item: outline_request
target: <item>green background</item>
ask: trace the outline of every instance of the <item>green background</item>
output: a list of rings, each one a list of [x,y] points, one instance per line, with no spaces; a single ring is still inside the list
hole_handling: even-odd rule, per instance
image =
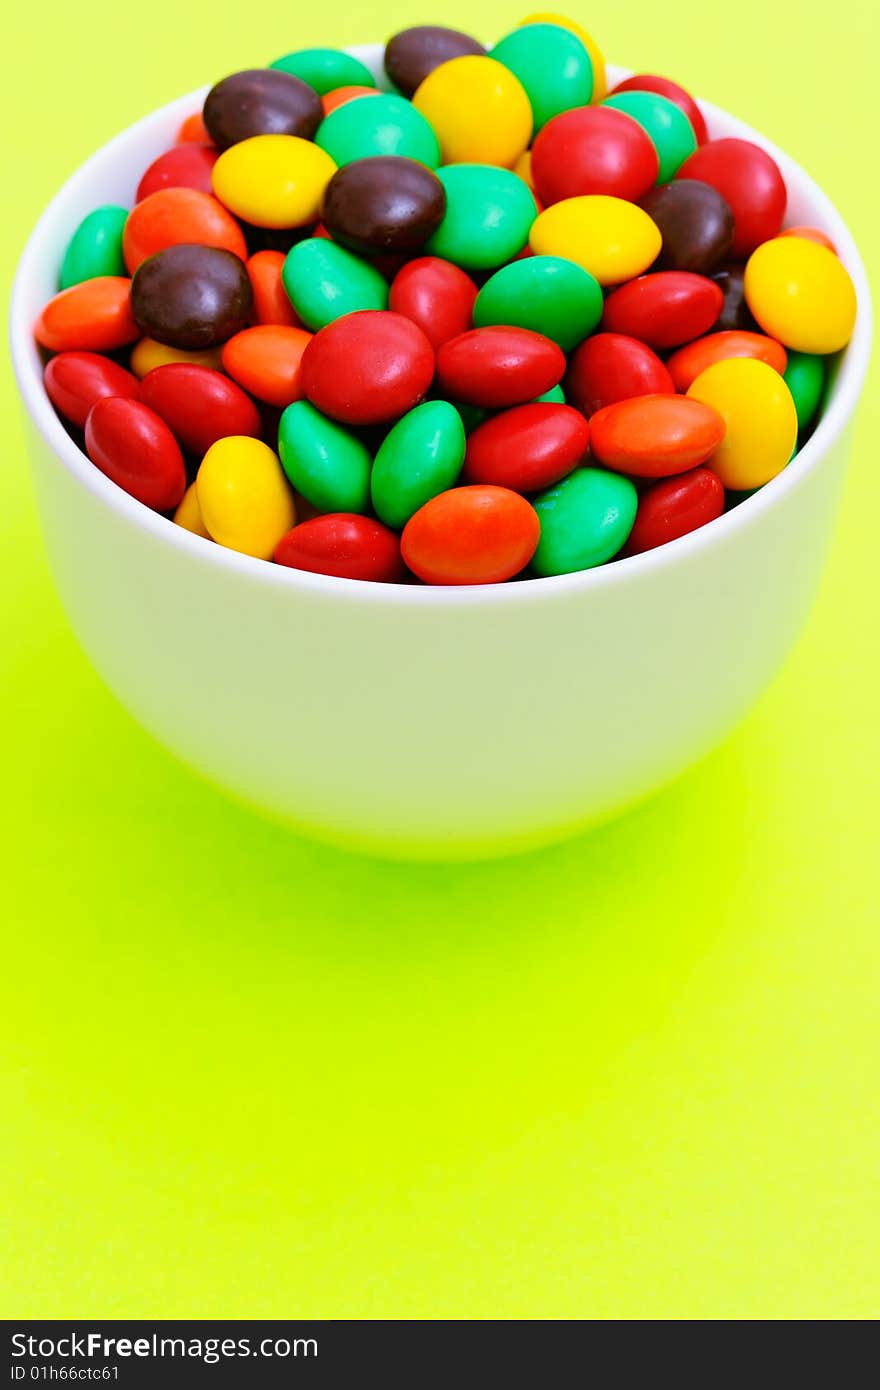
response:
[[[664,795],[608,828],[531,857],[469,867],[395,867],[310,846],[225,801],[154,747],[103,689],[69,634],[44,564],[8,369],[3,378],[2,625],[2,904],[5,923],[0,1013],[4,1066],[0,1151],[6,1316],[222,1316],[863,1319],[879,1314],[878,894],[877,375],[863,404],[842,516],[821,594],[799,648],[743,727],[724,747]],[[162,0],[136,10],[95,0],[86,8],[56,3],[12,8],[6,49],[3,254],[9,276],[30,225],[65,175],[115,131],[183,90],[312,42],[347,43],[385,37],[365,0],[331,0],[302,14],[276,0],[240,8]],[[675,77],[766,131],[823,182],[876,266],[876,0],[782,6],[747,0],[718,14],[706,3],[594,0],[573,12],[614,60]],[[416,7],[395,0],[382,9],[384,31],[439,17],[469,27],[474,6]],[[502,33],[523,11],[493,2],[483,7],[482,38]]]

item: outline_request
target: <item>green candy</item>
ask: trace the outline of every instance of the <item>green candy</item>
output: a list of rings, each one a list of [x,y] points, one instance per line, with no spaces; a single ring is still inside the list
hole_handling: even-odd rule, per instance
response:
[[[409,101],[398,95],[384,93],[377,96],[362,96],[342,104],[321,122],[314,141],[331,156],[339,167],[361,158],[382,155],[397,155],[411,158],[434,169],[440,164],[440,148],[436,135],[427,120]]]
[[[338,423],[326,417],[305,401],[296,401],[284,410],[279,425],[278,448],[282,466],[293,487],[321,512],[349,512],[363,514],[369,510],[371,457],[365,445],[354,435]]]
[[[617,553],[627,540],[634,522],[637,508],[637,493],[629,479],[608,471],[590,467],[577,469],[561,482],[539,495],[532,503],[541,523],[540,540],[530,566],[541,577],[575,572],[603,564]]]
[[[661,95],[652,92],[626,91],[609,96],[602,104],[621,111],[633,118],[646,131],[657,151],[659,162],[658,185],[672,179],[681,165],[697,148],[697,141],[690,121],[677,105]]]
[[[89,279],[105,276],[126,276],[128,272],[124,261],[122,247],[123,230],[129,214],[128,209],[115,205],[104,205],[89,213],[78,226],[67,246],[62,263],[59,280],[60,288],[64,290]]]
[[[573,262],[557,256],[537,255],[505,265],[493,275],[480,290],[474,305],[473,320],[475,326],[506,325],[530,329],[551,339],[568,353],[598,325],[603,311],[603,295],[597,280],[586,270]]]
[[[519,80],[525,90],[532,108],[535,135],[553,116],[573,107],[588,105],[592,99],[594,80],[592,61],[586,47],[575,34],[557,25],[545,23],[536,23],[524,26],[507,35],[490,51],[489,56],[507,67]]]
[[[820,403],[825,383],[826,365],[824,357],[788,350],[788,359],[784,377],[794,401],[797,417],[799,434],[805,431],[812,422]]]
[[[292,74],[308,84],[321,95],[339,87],[352,85],[375,87],[375,80],[371,72],[360,60],[340,50],[329,48],[313,48],[294,51],[270,63],[271,68]]]
[[[446,191],[446,211],[442,222],[425,245],[425,254],[439,256],[467,269],[485,270],[497,268],[517,255],[526,245],[532,223],[538,214],[534,198],[525,182],[509,170],[495,166],[471,164],[454,164],[436,171]]]
[[[308,328],[316,330],[349,313],[361,310],[383,310],[387,308],[389,285],[377,270],[352,252],[325,238],[310,238],[296,244],[287,255],[282,270],[282,280],[286,293],[298,315]]]
[[[388,526],[400,529],[418,509],[431,499],[456,484],[464,459],[466,443],[464,426],[458,410],[446,401],[428,401],[409,411],[389,432],[379,449],[374,462],[371,483],[372,502],[377,515]]]
[[[552,388],[535,399],[534,403],[555,403],[566,404],[564,392],[560,384]]]

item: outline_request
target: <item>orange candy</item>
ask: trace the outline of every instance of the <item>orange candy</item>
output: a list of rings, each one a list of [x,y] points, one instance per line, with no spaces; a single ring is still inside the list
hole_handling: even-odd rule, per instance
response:
[[[590,448],[595,461],[612,469],[635,477],[652,478],[679,474],[705,462],[722,443],[726,432],[725,421],[715,409],[687,396],[656,394],[624,400],[600,409],[590,419]]]
[[[194,244],[226,249],[246,261],[247,248],[243,232],[231,214],[212,195],[187,187],[171,187],[156,191],[137,204],[126,221],[123,236],[123,253],[127,268],[132,274],[146,258],[173,245]]]
[[[302,328],[284,325],[260,324],[237,333],[222,347],[222,362],[224,370],[249,393],[267,404],[282,408],[301,398],[300,373],[302,356],[313,335]]]
[[[401,540],[404,562],[425,583],[440,585],[503,583],[522,571],[534,555],[540,536],[540,522],[534,509],[527,500],[512,490],[492,485],[473,485],[453,488],[430,499],[407,521]]]
[[[786,349],[774,339],[759,333],[742,330],[728,330],[705,336],[680,348],[667,359],[666,366],[672,377],[677,391],[684,393],[703,370],[717,362],[731,358],[754,358],[765,362],[782,376],[788,363]]]
[[[293,308],[282,283],[281,274],[286,257],[281,251],[262,250],[251,256],[245,264],[254,294],[254,316],[256,324],[302,327],[301,321]]]
[[[201,111],[192,113],[182,124],[176,138],[176,144],[192,142],[205,143],[211,143],[211,137],[204,124]]]
[[[837,249],[829,237],[820,229],[807,226],[796,226],[782,230],[778,235],[782,236],[793,236],[812,241],[826,248],[836,255]]]
[[[380,94],[376,88],[356,85],[349,85],[333,89],[322,96],[321,101],[325,118],[333,111],[347,102],[362,96],[375,96]]]
[[[131,343],[141,335],[130,307],[130,281],[127,277],[103,276],[84,281],[63,291],[50,300],[41,313],[35,326],[35,337],[40,344],[54,352],[73,350],[112,352]]]

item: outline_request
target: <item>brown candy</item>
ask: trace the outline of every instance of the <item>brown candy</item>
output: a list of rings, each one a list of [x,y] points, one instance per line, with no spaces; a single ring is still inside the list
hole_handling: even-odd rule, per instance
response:
[[[208,348],[222,343],[248,325],[253,305],[253,293],[244,262],[230,251],[194,244],[178,244],[149,257],[137,269],[131,282],[131,306],[137,325],[144,334],[162,343],[187,350]]]
[[[438,226],[444,216],[446,200],[443,185],[433,172],[413,159],[397,156],[376,156],[353,161],[339,169],[330,180],[325,195],[323,221],[334,239],[355,251],[370,254],[382,252],[405,252],[418,250]]]
[[[267,68],[239,71],[218,82],[207,95],[203,110],[203,120],[214,144],[221,150],[248,138],[263,134],[287,134],[309,139],[313,137],[323,116],[321,101],[316,91],[294,75],[280,70]]]
[[[747,305],[744,292],[744,264],[737,262],[728,262],[720,267],[711,277],[721,288],[724,295],[724,304],[720,315],[714,326],[714,331],[742,330],[756,332],[762,332]]]
[[[688,271],[700,274],[711,274],[721,263],[729,252],[734,234],[734,217],[732,209],[723,196],[707,183],[693,179],[680,179],[654,188],[641,199],[641,205],[661,231],[663,245],[654,267],[658,270]]]
[[[390,79],[404,96],[410,97],[428,74],[441,64],[453,58],[469,55],[485,56],[487,50],[477,40],[462,32],[440,26],[416,26],[401,31],[389,40],[385,50],[385,69]]]

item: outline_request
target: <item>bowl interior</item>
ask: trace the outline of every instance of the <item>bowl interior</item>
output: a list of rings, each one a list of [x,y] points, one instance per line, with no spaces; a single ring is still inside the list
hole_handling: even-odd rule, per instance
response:
[[[45,302],[56,292],[60,262],[73,229],[87,212],[106,201],[132,205],[137,184],[146,166],[171,144],[183,119],[202,105],[207,85],[160,108],[111,140],[82,165],[53,198],[35,227],[22,256],[12,296],[10,331],[14,370],[25,405],[39,433],[64,465],[102,502],[153,533],[161,543],[185,548],[204,562],[229,566],[259,581],[335,593],[350,600],[435,604],[520,602],[559,590],[613,583],[676,561],[677,557],[710,543],[720,530],[747,526],[763,507],[779,505],[804,471],[820,465],[824,452],[848,424],[863,383],[869,357],[871,315],[868,285],[861,259],[844,220],[816,183],[789,157],[748,125],[700,98],[711,136],[737,136],[761,144],[778,162],[789,190],[785,225],[810,224],[829,234],[854,280],[859,309],[854,338],[832,367],[823,417],[792,465],[752,496],[711,524],[658,549],[582,572],[516,584],[439,589],[414,585],[380,585],[309,574],[257,560],[202,540],[147,509],[119,489],[83,456],[54,412],[42,385],[42,359],[33,339],[32,326]],[[352,48],[385,86],[380,44]],[[609,65],[610,85],[627,75],[627,70]]]

